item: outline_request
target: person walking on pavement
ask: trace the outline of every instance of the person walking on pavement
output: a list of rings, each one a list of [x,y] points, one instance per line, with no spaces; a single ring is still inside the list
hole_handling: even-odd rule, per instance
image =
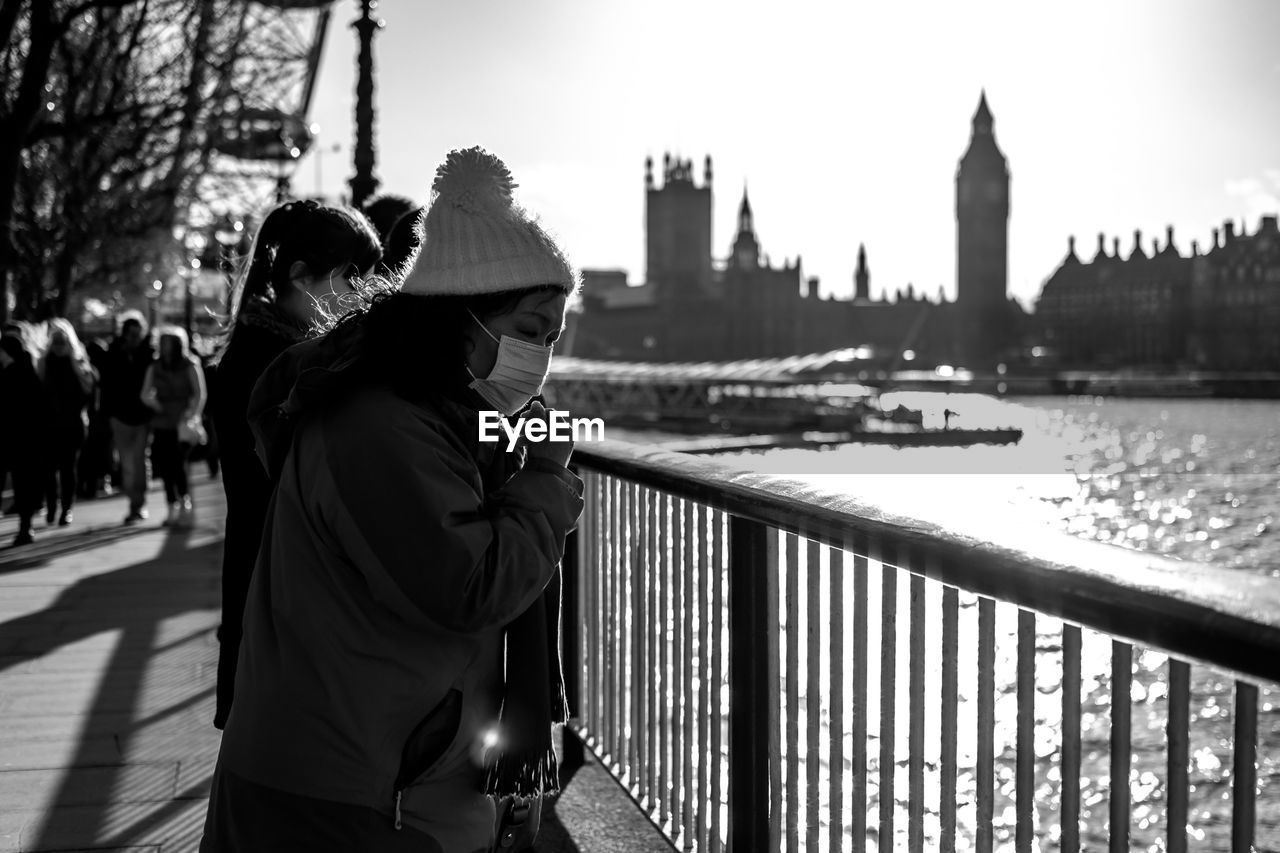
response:
[[[0,417],[0,450],[13,484],[13,505],[19,520],[19,529],[11,545],[19,547],[33,542],[32,528],[33,520],[41,505],[48,456],[47,444],[51,422],[50,410],[44,388],[36,372],[31,355],[19,333],[8,329],[0,337],[0,400],[4,401],[4,410]]]
[[[102,407],[110,422],[121,471],[121,489],[128,498],[128,512],[124,523],[132,524],[146,519],[147,452],[152,412],[142,400],[141,391],[146,374],[154,358],[154,350],[147,340],[147,326],[141,312],[127,311],[121,315],[120,333],[110,346],[101,373]]]
[[[183,528],[190,527],[194,519],[187,472],[188,457],[192,444],[186,432],[201,420],[205,399],[205,390],[202,370],[198,360],[190,351],[188,337],[183,329],[171,326],[160,328],[158,336],[158,355],[146,372],[140,398],[154,413],[152,420],[152,465],[157,474],[162,478],[169,510],[164,525]]]
[[[51,408],[52,430],[49,436],[49,468],[46,480],[46,520],[50,525],[58,517],[59,496],[61,500],[60,526],[70,525],[77,488],[77,462],[86,438],[88,423],[88,407],[92,400],[98,376],[71,324],[66,319],[56,318],[49,321],[50,331],[47,347],[37,363],[37,372],[43,382]]]
[[[266,850],[476,851],[526,848],[537,830],[542,797],[558,787],[551,728],[567,716],[558,645],[559,561],[583,507],[581,480],[567,468],[571,442],[528,443],[508,452],[506,444],[480,440],[481,412],[548,421],[538,396],[578,277],[551,236],[513,200],[511,174],[499,159],[479,148],[452,152],[437,173],[421,251],[401,290],[379,293],[367,310],[350,314],[323,337],[292,346],[266,370],[250,401],[249,416],[261,458],[277,486],[246,605],[235,701],[223,733],[201,848],[202,853]]]
[[[108,350],[106,344],[99,340],[93,340],[84,344],[87,356],[98,380],[89,405],[89,424],[78,467],[79,493],[81,497],[89,499],[112,494],[115,485],[111,425],[110,418],[102,408],[101,378]]]
[[[274,209],[264,220],[254,240],[247,266],[233,287],[230,332],[217,356],[209,398],[214,431],[217,437],[227,510],[222,567],[222,616],[218,634],[220,648],[216,687],[215,728],[223,729],[232,705],[244,603],[266,520],[272,485],[256,455],[247,415],[251,391],[267,366],[286,348],[304,339],[309,328],[320,320],[320,306],[327,302],[336,309],[334,291],[349,291],[355,276],[367,276],[380,257],[378,238],[364,216],[348,208],[325,206],[310,202],[292,202]]]

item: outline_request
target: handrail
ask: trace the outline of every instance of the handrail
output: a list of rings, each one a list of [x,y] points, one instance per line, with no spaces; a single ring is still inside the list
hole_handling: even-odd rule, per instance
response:
[[[891,553],[905,550],[921,559],[904,560],[906,569],[942,583],[1029,609],[1167,653],[1217,667],[1256,682],[1280,682],[1280,584],[1271,578],[1134,551],[1042,528],[1007,527],[991,531],[991,540],[891,511],[867,501],[786,478],[741,470],[717,461],[609,440],[580,444],[574,450],[574,463],[620,477],[836,547],[851,548],[860,541],[881,544]]]

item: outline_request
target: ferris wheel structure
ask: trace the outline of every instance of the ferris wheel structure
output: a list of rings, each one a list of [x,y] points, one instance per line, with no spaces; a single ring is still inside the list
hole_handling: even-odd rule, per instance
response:
[[[223,34],[234,47],[218,75],[213,101],[223,106],[208,120],[209,167],[196,196],[193,220],[256,218],[271,204],[290,197],[290,181],[299,161],[314,144],[316,128],[308,120],[321,58],[333,11],[334,0],[230,0],[217,25],[232,30]]]

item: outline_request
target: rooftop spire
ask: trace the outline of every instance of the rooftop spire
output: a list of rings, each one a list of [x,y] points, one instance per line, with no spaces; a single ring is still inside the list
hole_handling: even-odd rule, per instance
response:
[[[860,243],[857,258],[857,265],[855,271],[855,299],[869,302],[869,271],[867,267],[865,245]]]
[[[993,126],[994,120],[986,99],[985,88],[981,90],[980,100],[972,121],[974,131],[981,133],[990,133]]]
[[[738,222],[738,230],[735,240],[732,254],[737,267],[744,269],[754,269],[760,266],[759,244],[754,231],[753,217],[748,197],[746,185],[744,180],[743,196],[740,206]]]

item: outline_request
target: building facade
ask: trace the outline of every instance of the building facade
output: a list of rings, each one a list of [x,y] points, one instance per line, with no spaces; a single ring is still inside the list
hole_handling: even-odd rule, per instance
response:
[[[1243,230],[1237,236],[1233,223],[1225,222],[1220,245],[1218,231],[1214,236],[1215,248],[1205,257],[1195,259],[1191,276],[1191,319],[1187,344],[1188,359],[1195,367],[1228,371],[1280,370],[1280,232],[1275,214],[1261,217],[1258,230],[1250,235]]]
[[[1063,368],[1141,368],[1171,370],[1199,369],[1236,371],[1280,370],[1280,236],[1275,214],[1262,217],[1257,231],[1250,235],[1229,221],[1213,232],[1212,244],[1205,254],[1193,240],[1188,256],[1176,249],[1172,227],[1167,229],[1163,245],[1156,239],[1149,253],[1144,249],[1142,234],[1137,230],[1127,256],[1122,255],[1119,238],[1114,238],[1108,253],[1105,235],[1100,234],[1093,258],[1086,263],[1077,258],[1074,238],[1069,239],[1067,255],[1043,286],[1035,311],[1037,330],[1055,362]]]

